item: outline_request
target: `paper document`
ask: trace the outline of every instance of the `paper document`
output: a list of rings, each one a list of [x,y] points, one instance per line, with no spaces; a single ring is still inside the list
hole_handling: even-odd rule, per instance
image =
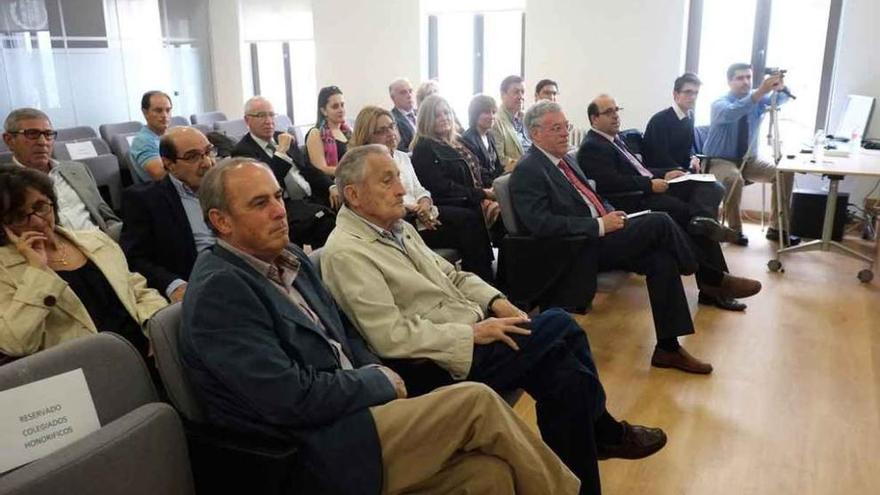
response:
[[[98,430],[100,426],[93,401],[82,368],[0,392],[0,473],[4,472],[43,457]]]
[[[688,181],[709,182],[716,182],[717,180],[714,174],[687,174],[675,178],[666,182],[671,184]]]
[[[627,214],[625,218],[628,220],[634,218],[645,215],[646,214],[651,213],[651,210],[643,210],[641,211]]]
[[[65,143],[66,148],[70,156],[71,160],[79,160],[98,156],[96,149],[91,141],[85,141],[81,142],[73,142]]]

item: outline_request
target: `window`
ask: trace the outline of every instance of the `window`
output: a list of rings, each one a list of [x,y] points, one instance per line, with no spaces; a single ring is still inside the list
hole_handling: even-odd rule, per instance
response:
[[[697,105],[695,117],[698,125],[709,124],[711,103],[717,98],[727,92],[726,69],[733,62],[751,63],[754,71],[753,83],[756,88],[763,78],[763,70],[768,67],[779,67],[787,70],[786,83],[797,98],[782,107],[779,114],[780,135],[783,140],[795,146],[812,136],[815,128],[825,128],[834,49],[836,39],[825,39],[829,28],[839,25],[841,0],[749,0],[738,2],[723,0],[691,0],[687,69],[698,73],[704,84]]]
[[[249,61],[251,86],[246,87],[247,97],[258,94],[264,96],[272,103],[276,113],[287,115],[295,125],[314,124],[316,114],[317,86],[315,70],[315,48],[311,4],[302,0],[278,2],[268,2],[264,0],[246,0],[243,4],[242,17],[244,28],[244,55]]]
[[[443,1],[428,1],[428,40],[429,78],[436,79],[440,82],[442,95],[450,102],[461,123],[466,124],[468,104],[474,94],[485,93],[497,98],[501,81],[511,74],[523,74],[523,49],[524,1],[491,2],[478,0],[469,2]]]

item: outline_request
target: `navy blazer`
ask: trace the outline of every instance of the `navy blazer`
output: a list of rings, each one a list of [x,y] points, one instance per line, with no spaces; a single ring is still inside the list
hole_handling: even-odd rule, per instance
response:
[[[147,280],[148,285],[164,295],[168,285],[176,279],[188,280],[197,257],[196,247],[193,234],[179,195],[170,178],[169,175],[159,181],[140,184],[127,188],[123,195],[123,209],[125,216],[120,240],[120,244],[126,256],[131,271],[141,273]]]
[[[670,169],[649,169],[654,177],[645,177],[639,174],[627,158],[607,139],[590,129],[585,137],[577,153],[577,163],[585,176],[595,181],[597,191],[602,194],[635,191],[642,191],[647,194],[651,193],[651,178],[662,178]]]
[[[398,145],[398,149],[404,152],[409,152],[411,143],[415,134],[416,130],[412,124],[400,110],[394,107],[391,111],[396,123],[400,137],[400,141]]]
[[[329,188],[333,183],[329,176],[325,174],[309,163],[294,141],[287,154],[310,186],[312,191],[312,198],[325,206],[329,206]],[[241,138],[232,151],[232,157],[243,156],[259,160],[268,164],[272,170],[279,184],[283,187],[285,183],[284,179],[292,167],[289,163],[281,158],[274,156],[270,159],[248,132]],[[276,141],[281,132],[275,132],[274,137]]]
[[[531,235],[541,238],[553,238],[582,235],[592,239],[599,239],[599,219],[593,218],[591,210],[576,189],[537,146],[532,146],[520,160],[512,173],[509,184],[511,200],[518,223]],[[589,186],[586,178],[568,156],[564,158],[581,180]],[[603,205],[609,212],[613,210],[612,206],[603,200]]]
[[[240,257],[218,245],[199,255],[183,304],[183,322],[179,343],[183,364],[212,424],[244,433],[258,433],[293,442],[302,448],[302,461],[320,483],[324,492],[344,494],[378,494],[382,487],[382,466],[381,447],[369,408],[397,398],[393,386],[380,369],[363,365],[379,363],[352,325],[339,310],[304,252],[292,245],[288,248],[302,263],[294,285],[319,317],[330,336],[342,344],[343,350],[357,369],[342,370],[336,353],[315,323],[266,278]]]
[[[500,161],[496,146],[494,137],[491,133],[487,134],[488,149],[484,144],[478,132],[475,128],[469,128],[462,136],[463,143],[467,146],[480,162],[480,173],[481,177],[478,178],[484,188],[491,188],[493,183],[494,179],[500,176],[504,173],[504,168]]]

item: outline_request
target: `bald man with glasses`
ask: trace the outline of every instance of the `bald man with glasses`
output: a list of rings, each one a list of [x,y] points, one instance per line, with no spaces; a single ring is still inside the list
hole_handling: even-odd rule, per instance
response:
[[[166,132],[160,140],[160,155],[167,174],[162,180],[136,185],[124,192],[124,209],[127,217],[120,241],[131,269],[145,275],[149,286],[164,294],[172,302],[182,301],[190,274],[195,263],[198,253],[214,245],[216,238],[205,222],[197,195],[204,175],[215,165],[216,149],[199,130],[191,127],[175,127]]]

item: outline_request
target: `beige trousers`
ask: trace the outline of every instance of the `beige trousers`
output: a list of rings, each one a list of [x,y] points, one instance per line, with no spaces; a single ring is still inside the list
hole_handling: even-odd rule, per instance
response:
[[[778,200],[775,184],[775,165],[769,162],[751,157],[745,162],[741,174],[739,170],[739,164],[720,158],[712,158],[709,165],[709,170],[727,190],[724,203],[724,215],[730,229],[741,231],[742,227],[740,208],[744,181],[774,184],[771,197],[771,216],[769,222],[770,228],[777,228],[778,210]],[[787,210],[791,197],[794,178],[792,174],[783,174],[783,202]]]
[[[393,495],[406,493],[431,494],[577,494],[580,481],[498,395],[485,385],[466,382],[441,388],[429,394],[411,399],[395,401],[371,408],[381,445],[384,469],[383,494]]]

